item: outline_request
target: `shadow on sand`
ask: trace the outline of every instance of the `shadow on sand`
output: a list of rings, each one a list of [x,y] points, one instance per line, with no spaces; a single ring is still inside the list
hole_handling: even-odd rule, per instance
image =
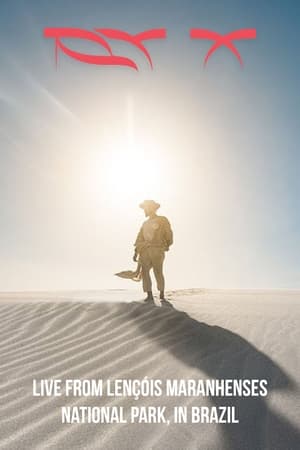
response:
[[[293,389],[293,383],[279,366],[245,339],[230,331],[218,326],[211,326],[191,318],[187,313],[176,310],[169,302],[169,308],[161,308],[145,304],[133,302],[130,316],[134,317],[139,328],[142,333],[166,349],[175,357],[188,366],[198,369],[209,378],[216,379],[266,379],[268,383],[268,394],[273,390]],[[235,406],[240,424],[221,424],[224,436],[224,447],[220,450],[295,450],[299,448],[300,438],[299,431],[284,418],[269,408],[265,397],[210,397],[213,406]],[[166,328],[170,330],[175,329],[171,340],[162,333]],[[161,327],[153,329],[153,324],[161,322]],[[154,320],[141,320],[144,314]]]

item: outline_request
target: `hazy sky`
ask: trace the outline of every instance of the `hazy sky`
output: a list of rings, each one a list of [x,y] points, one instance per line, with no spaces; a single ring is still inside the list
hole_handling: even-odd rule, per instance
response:
[[[170,218],[174,233],[174,244],[166,258],[167,288],[190,287],[225,288],[300,288],[299,124],[300,102],[299,78],[300,4],[295,1],[109,1],[1,0],[0,5],[0,212],[0,290],[91,288],[131,288],[137,285],[113,276],[114,272],[135,267],[132,258],[134,240],[144,217],[137,204],[145,198],[152,198],[161,203],[160,213]],[[107,67],[83,64],[60,53],[57,71],[55,65],[53,40],[42,37],[44,27],[117,28],[134,34],[151,28],[167,28],[167,40],[146,42],[155,67],[152,71],[143,55],[125,42],[109,41],[117,54],[133,58],[139,66],[138,72],[126,67]],[[257,40],[235,42],[244,62],[243,70],[233,54],[225,47],[216,51],[203,69],[203,60],[212,42],[189,39],[189,28],[208,28],[224,34],[239,28],[257,28]],[[100,49],[94,44],[73,41],[68,42],[72,49],[94,54]]]

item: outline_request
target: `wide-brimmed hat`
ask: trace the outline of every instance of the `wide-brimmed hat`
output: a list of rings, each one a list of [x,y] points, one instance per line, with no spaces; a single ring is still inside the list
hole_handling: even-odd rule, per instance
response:
[[[145,209],[145,207],[149,207],[155,210],[157,210],[160,206],[161,205],[153,200],[144,200],[139,206],[140,208]]]

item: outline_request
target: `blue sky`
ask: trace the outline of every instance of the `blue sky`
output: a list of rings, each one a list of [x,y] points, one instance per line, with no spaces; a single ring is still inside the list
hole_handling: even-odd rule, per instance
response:
[[[136,204],[148,194],[162,203],[161,213],[170,217],[174,230],[175,242],[166,265],[169,287],[266,288],[300,288],[299,127],[299,69],[300,7],[298,2],[265,1],[173,1],[155,2],[77,1],[3,1],[0,5],[0,181],[1,235],[0,290],[80,288],[124,288],[132,286],[112,276],[114,272],[131,267],[132,242],[143,218]],[[44,27],[61,27],[96,28],[118,28],[134,34],[152,28],[167,28],[167,40],[145,43],[155,64],[152,72],[140,52],[123,43],[112,42],[115,51],[135,59],[140,67],[138,72],[122,67],[98,67],[80,63],[61,54],[57,71],[55,67],[53,40],[43,38]],[[244,62],[243,70],[230,51],[223,47],[212,56],[204,70],[202,61],[211,44],[207,41],[191,41],[188,32],[193,27],[212,29],[223,34],[239,28],[257,28],[257,40],[235,42]],[[120,154],[128,127],[129,108],[134,121],[133,132],[136,150],[146,147],[141,153],[144,159],[135,169],[124,167],[125,175],[117,171],[108,182],[117,184],[112,191],[106,184],[111,148],[118,147],[116,155]],[[73,42],[71,48],[92,53],[98,50],[94,45]],[[145,188],[141,175],[134,187],[131,180],[144,171],[151,183]],[[121,197],[130,188],[130,197]],[[149,175],[149,160],[153,163]]]

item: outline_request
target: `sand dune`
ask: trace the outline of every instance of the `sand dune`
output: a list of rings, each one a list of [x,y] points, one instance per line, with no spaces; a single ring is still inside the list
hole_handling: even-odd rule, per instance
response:
[[[170,305],[166,307],[153,307],[137,302],[140,293],[123,291],[4,294],[0,295],[0,398],[1,404],[0,449],[131,449],[278,450],[296,450],[299,446],[299,378],[299,318],[300,292],[279,292],[183,290],[168,292]],[[33,397],[32,392],[32,379],[141,379],[146,377],[160,379],[264,379],[268,381],[269,393],[267,397],[213,397],[209,398],[175,397],[142,398],[137,401],[129,397]],[[138,405],[153,406],[165,405],[170,412],[173,406],[221,406],[235,406],[240,418],[240,424],[195,424],[189,423],[171,424],[61,424],[61,406],[122,406],[126,409]]]

